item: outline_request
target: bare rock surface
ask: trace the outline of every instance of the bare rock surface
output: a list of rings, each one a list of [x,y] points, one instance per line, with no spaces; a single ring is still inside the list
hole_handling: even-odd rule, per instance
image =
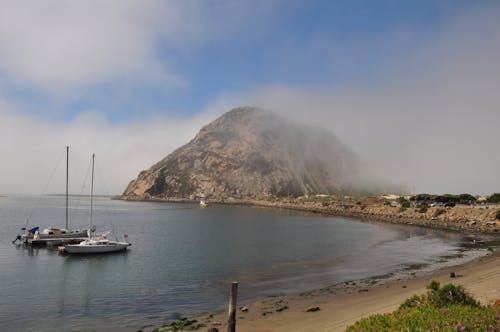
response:
[[[297,124],[287,120],[272,112],[250,107],[243,107],[231,110],[201,129],[193,140],[179,148],[147,170],[143,171],[128,186],[123,194],[124,199],[172,198],[185,199],[196,199],[202,197],[218,200],[298,196],[314,193],[328,193],[357,190],[359,175],[359,163],[356,156],[332,133],[324,129]]]

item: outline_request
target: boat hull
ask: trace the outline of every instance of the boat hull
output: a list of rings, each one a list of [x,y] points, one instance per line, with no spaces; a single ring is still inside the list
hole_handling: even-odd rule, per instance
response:
[[[70,238],[87,237],[88,235],[88,231],[86,230],[82,230],[84,231],[72,232],[57,234],[39,234],[39,238],[41,239],[60,238]]]
[[[46,240],[50,241],[52,240],[63,239],[67,239],[69,240],[74,239],[78,239],[87,238],[88,236],[88,232],[87,230],[84,230],[80,231],[76,231],[64,233],[56,234],[38,234],[38,236],[36,239],[31,233],[27,234],[23,234],[21,237],[21,241],[27,244],[31,244],[34,241],[39,240],[43,240],[42,242]]]
[[[106,253],[123,251],[127,249],[130,245],[129,243],[113,243],[115,244],[99,245],[65,245],[64,248],[65,252],[72,254],[93,254]]]

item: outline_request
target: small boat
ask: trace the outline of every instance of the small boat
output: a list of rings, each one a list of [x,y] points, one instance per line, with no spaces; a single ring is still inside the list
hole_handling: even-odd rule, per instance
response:
[[[64,246],[64,251],[70,254],[88,254],[105,253],[121,251],[126,250],[131,244],[127,242],[122,242],[109,240],[104,237],[97,237],[93,236],[88,239],[83,241],[78,244],[69,244]]]
[[[32,234],[32,239],[39,239],[62,238],[71,238],[86,237],[88,232],[85,230],[69,230],[62,228],[63,229],[54,228],[50,227],[45,229],[41,232],[39,232],[39,228],[40,227],[36,226],[29,230],[28,234]]]
[[[66,191],[65,196],[66,200],[65,209],[65,228],[57,228],[49,227],[41,231],[40,231],[38,225],[28,229],[27,227],[22,228],[24,234],[17,236],[13,242],[19,240],[24,243],[29,244],[33,240],[67,239],[70,238],[83,238],[87,236],[88,231],[85,229],[81,230],[77,229],[72,230],[68,229],[68,210],[69,194],[68,190],[69,168],[69,148],[67,145],[66,150]],[[28,224],[29,217],[27,222]]]
[[[92,254],[116,252],[126,250],[131,245],[128,241],[128,235],[125,234],[124,242],[108,240],[106,237],[109,232],[99,234],[95,234],[95,228],[92,224],[93,210],[93,198],[94,166],[95,156],[93,153],[92,158],[92,172],[91,181],[90,204],[90,211],[88,237],[89,238],[77,244],[68,244],[61,247],[59,250],[70,254]]]
[[[201,200],[200,201],[200,206],[201,208],[205,208],[208,207],[208,203],[203,199]]]

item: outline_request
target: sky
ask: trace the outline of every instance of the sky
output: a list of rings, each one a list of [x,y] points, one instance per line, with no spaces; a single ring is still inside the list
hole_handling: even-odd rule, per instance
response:
[[[496,1],[425,1],[331,1],[281,0],[253,1],[73,0],[36,0],[30,1],[0,0],[0,194],[33,194],[63,192],[64,172],[62,160],[66,146],[70,146],[70,193],[80,193],[92,153],[96,153],[97,169],[103,179],[95,184],[101,194],[119,194],[136,175],[190,140],[202,126],[234,107],[248,105],[270,109],[294,121],[326,127],[357,153],[363,162],[385,179],[404,185],[413,192],[489,194],[500,191],[500,156],[498,152],[500,113],[500,4]]]

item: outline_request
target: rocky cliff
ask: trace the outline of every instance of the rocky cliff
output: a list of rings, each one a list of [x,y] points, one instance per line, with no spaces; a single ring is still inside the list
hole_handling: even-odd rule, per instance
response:
[[[206,197],[217,200],[257,198],[266,198],[276,196],[300,196],[311,193],[330,193],[355,190],[358,174],[358,164],[356,156],[330,132],[324,129],[305,126],[291,122],[271,112],[254,108],[246,107],[231,110],[201,129],[194,139],[187,144],[179,148],[149,169],[141,172],[138,177],[130,183],[123,194],[123,198],[179,198],[194,199],[200,197]]]

